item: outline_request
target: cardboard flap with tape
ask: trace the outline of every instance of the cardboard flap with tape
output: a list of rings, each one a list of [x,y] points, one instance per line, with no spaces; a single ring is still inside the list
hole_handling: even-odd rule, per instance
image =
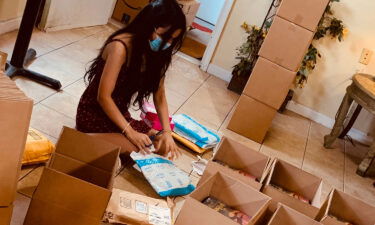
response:
[[[219,172],[212,176],[192,193],[186,201],[178,217],[175,225],[201,224],[210,225],[238,224],[225,216],[203,204],[202,201],[209,197],[213,197],[221,201],[227,205],[246,214],[251,217],[250,223],[254,223],[266,209],[270,201],[270,198],[254,189],[250,186],[240,181]]]
[[[318,207],[320,206],[320,202],[322,186],[322,179],[300,169],[290,164],[278,159],[275,159],[270,168],[262,190],[262,192],[272,198],[270,210],[274,211],[276,210],[278,201],[294,209],[303,213],[311,218],[315,218],[318,212]]]
[[[212,160],[208,162],[206,169],[203,175],[198,184],[198,186],[206,181],[209,177],[213,175],[217,172],[222,172],[246,183],[259,191],[261,187],[261,183],[265,173],[264,172],[270,160],[270,158],[232,139],[225,137],[223,137]],[[256,179],[252,179],[240,173],[239,171],[245,172],[255,177]],[[220,163],[227,165],[225,166],[221,165]]]
[[[333,189],[322,206],[316,218],[319,222],[320,220],[322,224],[329,225],[344,225],[348,223],[358,225],[375,225],[375,205],[371,205],[361,200],[347,194],[341,191]]]

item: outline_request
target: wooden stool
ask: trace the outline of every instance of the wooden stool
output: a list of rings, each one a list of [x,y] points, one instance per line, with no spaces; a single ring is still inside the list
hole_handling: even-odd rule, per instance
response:
[[[334,141],[339,137],[344,138],[347,133],[350,129],[354,123],[360,112],[362,108],[364,108],[373,114],[375,114],[375,77],[367,74],[362,74],[360,73],[353,76],[353,81],[351,85],[347,87],[346,93],[343,99],[337,114],[334,126],[330,134],[324,137],[324,148],[330,148]],[[373,143],[370,148],[366,156],[362,161],[359,166],[357,170],[357,174],[364,177],[374,159],[375,155],[375,143]],[[347,116],[349,110],[354,100],[358,105],[352,117],[349,121],[344,129],[344,122]]]

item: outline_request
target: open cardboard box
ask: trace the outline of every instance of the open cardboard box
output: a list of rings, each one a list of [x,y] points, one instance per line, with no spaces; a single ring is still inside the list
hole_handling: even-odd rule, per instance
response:
[[[221,172],[227,175],[235,178],[251,186],[257,190],[261,190],[262,184],[267,166],[270,161],[270,158],[231,139],[226,137],[223,137],[212,160],[213,161],[209,161],[204,173],[199,182],[198,185],[199,186],[206,181],[206,180],[217,172]],[[256,180],[252,179],[241,174],[236,170],[243,171],[250,174],[258,179]],[[229,166],[229,168],[222,165],[214,161],[219,161]]]
[[[329,0],[283,0],[277,12],[278,16],[298,25],[303,27],[315,33],[315,31],[320,20],[329,2]]]
[[[316,218],[320,222],[325,225],[345,225],[349,223],[356,225],[375,225],[375,206],[366,203],[356,198],[338,190],[332,190],[327,199],[323,204]],[[339,219],[340,221],[336,220]]]
[[[187,198],[179,215],[177,218],[175,225],[195,225],[199,224],[210,225],[239,225],[236,222],[203,204],[202,201],[211,196],[221,201],[229,206],[241,211],[252,217],[250,224],[254,224],[260,216],[266,209],[270,202],[270,198],[242,182],[219,172],[209,178],[192,193]]]
[[[315,218],[319,210],[322,187],[322,179],[300,169],[290,164],[276,158],[268,169],[268,173],[263,186],[262,192],[272,198],[270,206],[270,210],[274,212],[276,210],[278,201],[312,218]],[[295,193],[302,196],[310,201],[311,204],[306,203],[289,195],[289,194],[274,187],[272,185],[278,186],[287,191]]]
[[[112,186],[120,152],[120,147],[92,137],[69,128],[65,127],[63,130],[56,146],[56,151],[52,156],[50,163],[44,170],[34,194],[28,211],[25,220],[25,225],[67,225],[99,225],[104,213],[111,195]]]
[[[244,89],[243,94],[251,97],[270,106],[275,109],[278,110],[284,101],[292,84],[296,76],[296,72],[292,72],[264,58],[259,57],[250,77],[247,84]]]
[[[295,210],[282,204],[279,204],[277,209],[276,211],[269,222],[268,225],[294,225],[298,224],[309,225],[320,225],[322,224],[318,222],[311,218],[306,216],[307,215],[302,214]]]
[[[13,205],[11,205],[7,207],[0,207],[0,225],[9,225],[11,220],[13,208]]]
[[[260,56],[269,60],[291,71],[298,71],[300,67],[302,61],[310,45],[314,35],[312,31],[306,29],[290,22],[275,15],[274,20],[268,33],[263,43],[259,52]]]

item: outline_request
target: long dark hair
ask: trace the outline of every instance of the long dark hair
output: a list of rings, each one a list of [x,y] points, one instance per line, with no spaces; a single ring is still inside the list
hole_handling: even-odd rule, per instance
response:
[[[172,60],[172,55],[176,53],[181,47],[183,38],[186,30],[186,20],[181,8],[175,0],[154,0],[143,9],[129,25],[115,32],[109,36],[100,51],[100,54],[93,60],[91,65],[85,75],[85,80],[91,83],[102,71],[98,72],[100,65],[103,61],[102,54],[106,45],[112,41],[114,37],[121,34],[128,33],[132,35],[131,46],[132,44],[132,50],[130,55],[126,55],[129,62],[125,62],[119,76],[118,80],[123,72],[124,76],[126,86],[116,88],[122,90],[121,93],[126,95],[126,105],[129,109],[133,96],[135,97],[133,103],[134,107],[137,103],[140,108],[144,100],[149,98],[151,94],[157,91],[161,80],[164,76]],[[154,52],[150,49],[149,40],[157,27],[170,27],[166,33],[162,35],[163,42],[160,50],[171,37],[176,30],[182,30],[178,37],[174,39],[171,47],[165,50]],[[145,63],[144,72],[142,69],[142,63]]]

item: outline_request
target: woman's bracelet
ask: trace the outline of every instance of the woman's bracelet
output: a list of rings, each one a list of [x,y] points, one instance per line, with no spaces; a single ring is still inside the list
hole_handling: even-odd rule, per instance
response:
[[[126,135],[127,128],[131,125],[131,122],[129,122],[122,131],[121,134]]]

